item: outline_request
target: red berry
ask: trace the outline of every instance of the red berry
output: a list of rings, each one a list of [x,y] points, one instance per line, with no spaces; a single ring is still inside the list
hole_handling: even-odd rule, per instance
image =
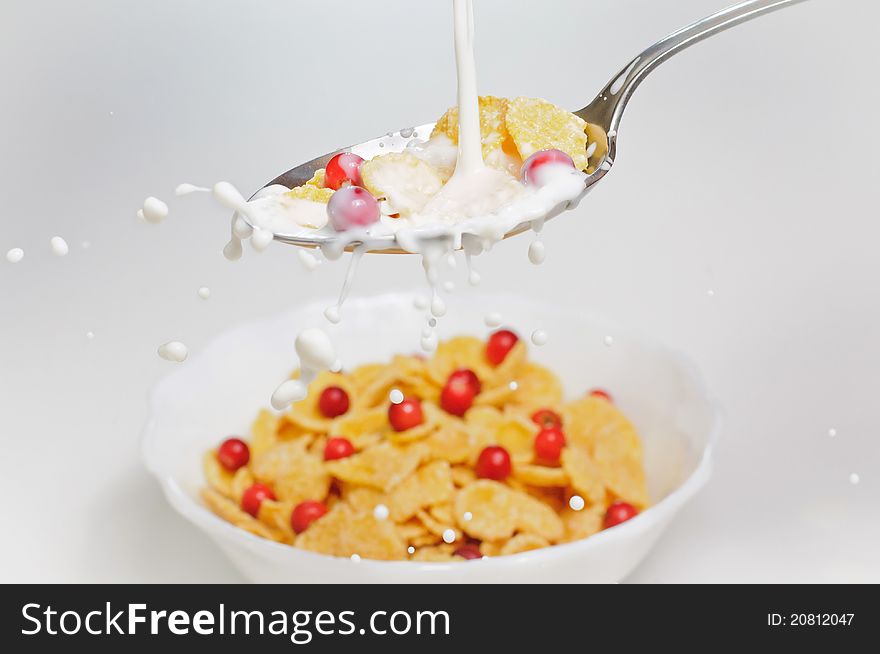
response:
[[[557,167],[564,166],[574,169],[575,165],[571,157],[567,154],[557,149],[547,149],[536,152],[526,159],[521,169],[521,177],[523,182],[531,186],[543,186],[547,181],[547,173],[552,165]]]
[[[335,155],[326,165],[324,177],[324,186],[333,190],[337,190],[346,183],[358,186],[362,186],[360,167],[364,160],[363,158],[353,153],[347,152]]]
[[[248,463],[250,457],[248,445],[242,440],[238,438],[229,438],[222,443],[219,448],[217,454],[217,458],[223,467],[230,472],[234,472]]]
[[[604,528],[609,528],[620,524],[634,517],[638,512],[635,507],[628,503],[620,501],[616,501],[609,506],[604,517]]]
[[[326,443],[324,453],[324,460],[329,461],[350,457],[354,452],[354,447],[350,441],[343,437],[330,437]]]
[[[506,449],[500,446],[488,446],[481,451],[476,464],[476,473],[478,477],[492,479],[498,481],[506,479],[511,474],[511,459]]]
[[[504,360],[509,352],[516,344],[519,339],[517,335],[511,331],[507,330],[500,330],[493,333],[489,338],[486,347],[486,356],[491,364],[497,366]]]
[[[257,516],[263,500],[274,500],[277,498],[271,488],[261,483],[255,483],[248,488],[244,492],[241,499],[241,508],[246,512],[255,517]]]
[[[531,420],[542,428],[553,427],[562,427],[562,419],[560,415],[553,410],[545,408],[537,410],[531,417]]]
[[[323,502],[308,500],[302,502],[295,507],[291,514],[291,525],[294,531],[299,534],[306,530],[312,522],[320,518],[327,513],[328,509]]]
[[[454,382],[458,383],[461,382],[471,386],[475,395],[481,393],[481,383],[477,375],[471,369],[462,368],[451,373],[446,384]]]
[[[327,213],[330,224],[337,232],[343,232],[353,228],[366,227],[378,221],[380,216],[380,209],[378,201],[365,189],[359,186],[352,186],[348,185],[341,188],[332,195],[327,205]]]
[[[468,560],[481,559],[482,555],[477,545],[473,544],[466,544],[456,549],[452,554]]]
[[[609,402],[613,402],[612,396],[606,391],[601,389],[595,389],[589,392],[589,396],[601,398]]]
[[[388,411],[388,416],[390,424],[395,431],[401,432],[419,425],[423,422],[423,415],[421,403],[417,398],[406,398],[398,404],[390,404]]]
[[[348,395],[344,389],[335,386],[331,386],[324,389],[319,397],[318,404],[320,412],[327,418],[334,418],[344,414],[348,411],[350,404]]]
[[[461,375],[458,373],[453,373],[449,378],[441,391],[440,400],[441,407],[447,412],[456,416],[463,416],[472,405],[476,392],[472,379],[466,375]],[[459,371],[469,373],[471,371]]]
[[[542,461],[551,462],[555,462],[559,460],[562,450],[566,443],[564,434],[560,428],[556,427],[549,427],[541,430],[535,438],[534,447],[537,458]]]

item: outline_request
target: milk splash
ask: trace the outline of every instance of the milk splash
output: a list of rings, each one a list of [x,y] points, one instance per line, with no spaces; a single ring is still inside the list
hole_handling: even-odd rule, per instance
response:
[[[300,364],[300,378],[287,380],[278,386],[271,398],[271,405],[278,411],[286,410],[292,403],[306,399],[308,392],[308,386],[320,371],[335,369],[337,362],[336,351],[328,335],[320,329],[313,328],[302,331],[295,339],[295,348]]]

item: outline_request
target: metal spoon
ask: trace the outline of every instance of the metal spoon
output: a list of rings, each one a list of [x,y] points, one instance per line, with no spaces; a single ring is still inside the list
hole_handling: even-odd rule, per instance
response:
[[[615,161],[617,148],[617,131],[624,111],[634,91],[649,73],[671,56],[700,41],[749,20],[805,0],[748,0],[715,13],[675,32],[646,49],[627,64],[597,96],[590,104],[574,113],[586,121],[590,145],[596,143],[595,149],[589,159],[588,175],[582,196],[590,191],[611,169]],[[330,159],[340,152],[351,151],[367,160],[384,153],[402,151],[413,137],[428,137],[434,126],[433,122],[403,132],[411,136],[405,137],[399,132],[374,139],[329,153],[302,164],[278,176],[263,186],[281,185],[290,188],[302,185],[311,178],[318,169],[325,168]],[[275,233],[275,240],[304,247],[318,247],[329,245],[339,237],[332,233],[303,230],[290,234]],[[396,245],[393,235],[388,237],[377,247],[371,243],[371,252],[406,253]],[[506,238],[529,229],[531,223],[522,223],[507,233]],[[346,249],[352,249],[360,243],[349,243]]]

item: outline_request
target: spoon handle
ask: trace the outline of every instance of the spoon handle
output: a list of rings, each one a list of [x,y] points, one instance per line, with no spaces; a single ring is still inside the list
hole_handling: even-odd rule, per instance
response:
[[[675,54],[700,41],[747,21],[779,9],[796,4],[805,0],[747,0],[704,18],[673,33],[646,49],[624,67],[588,106],[576,113],[588,122],[599,126],[608,134],[609,155],[613,157],[616,132],[626,106],[632,94],[645,77],[660,64]]]

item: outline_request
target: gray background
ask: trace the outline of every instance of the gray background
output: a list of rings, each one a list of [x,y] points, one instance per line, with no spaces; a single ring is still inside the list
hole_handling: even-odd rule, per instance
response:
[[[197,198],[172,202],[177,182],[209,183],[224,178],[250,190],[302,159],[403,126],[431,121],[455,100],[449,0],[371,2],[3,0],[0,24],[0,252],[23,246],[27,257],[15,267],[0,257],[0,428],[2,435],[0,574],[2,581],[232,581],[240,579],[213,545],[169,508],[140,463],[138,441],[149,386],[172,366],[154,355],[158,344],[177,337],[196,349],[231,324],[337,291],[345,267],[328,266],[307,279],[292,252],[279,246],[232,266],[218,255],[229,227],[225,212]],[[578,209],[547,228],[548,263],[536,270],[526,260],[527,239],[508,241],[481,262],[485,290],[512,289],[564,302],[650,333],[695,358],[727,413],[715,476],[632,577],[632,581],[880,581],[878,506],[880,474],[880,272],[876,196],[878,170],[877,3],[870,0],[813,0],[707,41],[666,64],[640,87],[623,124],[615,171]],[[571,109],[581,107],[637,51],[675,28],[721,7],[725,0],[612,0],[525,2],[477,0],[478,68],[483,93],[543,96]],[[413,286],[419,278],[416,260],[377,256],[365,260],[354,294]],[[133,213],[150,193],[170,200],[173,214],[161,228],[137,223]],[[50,255],[47,241],[57,233],[69,241],[72,253],[63,260]],[[201,284],[214,290],[207,303],[195,296]]]

